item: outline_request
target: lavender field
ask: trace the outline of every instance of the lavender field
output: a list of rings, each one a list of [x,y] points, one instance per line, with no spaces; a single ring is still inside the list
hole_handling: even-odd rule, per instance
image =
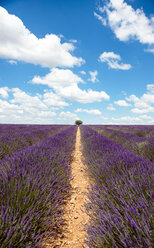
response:
[[[152,162],[154,159],[154,151],[153,146],[154,142],[152,135],[154,127],[141,126],[129,127],[118,126],[118,130],[113,126],[106,127],[104,126],[82,126],[81,130],[82,136],[83,152],[89,171],[89,176],[93,182],[92,187],[88,196],[89,200],[86,207],[90,220],[87,230],[87,243],[89,248],[97,247],[102,248],[114,247],[117,248],[125,247],[130,248],[148,247],[152,248],[154,243],[152,238],[153,222],[153,181],[154,163]],[[136,135],[136,132],[142,134],[143,138]],[[142,141],[143,145],[141,150],[139,145]],[[130,133],[126,133],[127,129]]]
[[[2,146],[2,154],[4,154],[3,144],[10,149],[15,147],[15,152],[9,153],[1,160],[0,167],[0,247],[4,248],[25,247],[36,247],[42,242],[42,238],[55,230],[61,221],[61,206],[69,189],[70,171],[69,165],[74,147],[75,142],[76,128],[75,126],[46,126],[42,127],[32,126],[28,127],[22,126],[1,126],[2,134],[0,138]],[[7,131],[11,133],[8,140]],[[29,140],[32,142],[28,145]],[[40,136],[42,140],[40,142]]]
[[[81,144],[82,158],[87,167],[87,174],[91,183],[91,186],[87,195],[86,211],[90,221],[86,227],[86,233],[85,245],[90,248],[98,247],[99,248],[152,248],[154,241],[152,238],[153,222],[153,183],[154,161],[154,126],[110,126],[92,125],[86,126],[79,126],[81,134]],[[71,177],[71,170],[70,165],[75,147],[77,127],[73,125],[4,125],[0,124],[0,248],[22,248],[45,247],[43,243],[44,237],[51,236],[55,236],[63,222],[63,205],[71,189],[70,183]]]

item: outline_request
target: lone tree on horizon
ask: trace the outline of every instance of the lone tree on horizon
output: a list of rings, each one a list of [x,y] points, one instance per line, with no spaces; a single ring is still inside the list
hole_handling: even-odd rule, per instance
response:
[[[84,123],[80,120],[77,120],[76,119],[75,124],[79,126],[80,125]]]

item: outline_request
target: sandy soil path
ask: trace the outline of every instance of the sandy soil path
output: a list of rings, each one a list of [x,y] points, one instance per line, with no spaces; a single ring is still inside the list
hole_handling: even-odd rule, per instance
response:
[[[59,238],[55,245],[47,244],[46,245],[47,248],[80,248],[87,247],[84,243],[86,233],[84,229],[84,225],[88,223],[88,217],[84,210],[84,203],[87,199],[86,193],[88,189],[89,185],[89,183],[85,170],[85,166],[82,162],[82,154],[80,150],[81,149],[80,132],[80,128],[78,127],[76,138],[76,141],[74,154],[72,164],[71,163],[72,178],[71,182],[72,190],[70,199],[67,200],[65,207],[65,212],[64,216],[65,224],[63,229],[64,229],[62,234]]]
[[[81,149],[80,132],[80,128],[78,128],[77,132],[75,149],[73,162],[72,162],[71,166],[72,174],[73,178],[71,182],[72,189],[72,193],[71,198],[67,203],[64,217],[66,220],[67,224],[67,228],[63,242],[62,246],[60,247],[69,248],[82,248],[83,246],[86,233],[84,230],[84,225],[88,223],[88,217],[84,210],[84,203],[87,199],[86,195],[87,189],[89,185],[88,179],[85,172],[85,166],[82,161],[82,154],[80,150]]]

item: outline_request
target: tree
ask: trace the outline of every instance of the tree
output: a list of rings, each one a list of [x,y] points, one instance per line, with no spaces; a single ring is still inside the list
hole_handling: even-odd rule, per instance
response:
[[[80,120],[77,120],[76,119],[75,124],[79,126],[80,125],[84,123]]]

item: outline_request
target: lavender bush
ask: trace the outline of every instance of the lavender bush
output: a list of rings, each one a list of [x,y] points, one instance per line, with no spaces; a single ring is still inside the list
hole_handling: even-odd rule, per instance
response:
[[[42,238],[46,235],[51,235],[54,229],[58,227],[62,219],[61,214],[61,207],[68,192],[70,185],[69,181],[70,179],[70,169],[69,164],[71,160],[71,155],[74,148],[76,133],[76,127],[72,126],[50,137],[45,139],[41,142],[30,147],[25,148],[19,152],[13,153],[11,157],[7,156],[5,158],[0,165],[0,248],[33,248],[38,246],[43,247],[42,242]]]
[[[113,140],[117,143],[120,144],[127,149],[133,152],[137,153],[137,154],[149,159],[149,160],[154,161],[154,135],[152,138],[152,134],[154,131],[154,126],[117,126],[108,126],[98,125],[100,126],[94,125],[96,126],[91,126],[93,129]],[[130,127],[130,133],[129,131],[128,127]],[[146,136],[146,133],[148,133],[148,136]]]
[[[152,223],[152,177],[154,169],[152,162],[127,150],[113,141],[86,126],[81,126],[81,135],[83,146],[82,150],[85,156],[86,164],[88,165],[91,181],[93,181],[92,187],[89,193],[89,200],[86,206],[87,213],[90,217],[90,222],[87,228],[87,243],[89,248],[99,247],[100,248],[152,248],[153,244],[152,235],[153,224]]]
[[[67,128],[69,126],[61,125],[50,125],[52,126],[34,125],[29,126],[23,125],[0,125],[1,134],[0,139],[0,159],[3,159],[7,154],[11,155],[14,152],[18,151],[23,148],[27,147],[34,144],[38,142],[44,138],[48,137],[58,132],[63,129]]]
[[[140,137],[154,137],[154,126],[152,125],[104,125],[104,129],[105,128],[113,130],[122,131],[124,133],[131,133],[136,135]],[[101,126],[100,124],[99,126]]]

